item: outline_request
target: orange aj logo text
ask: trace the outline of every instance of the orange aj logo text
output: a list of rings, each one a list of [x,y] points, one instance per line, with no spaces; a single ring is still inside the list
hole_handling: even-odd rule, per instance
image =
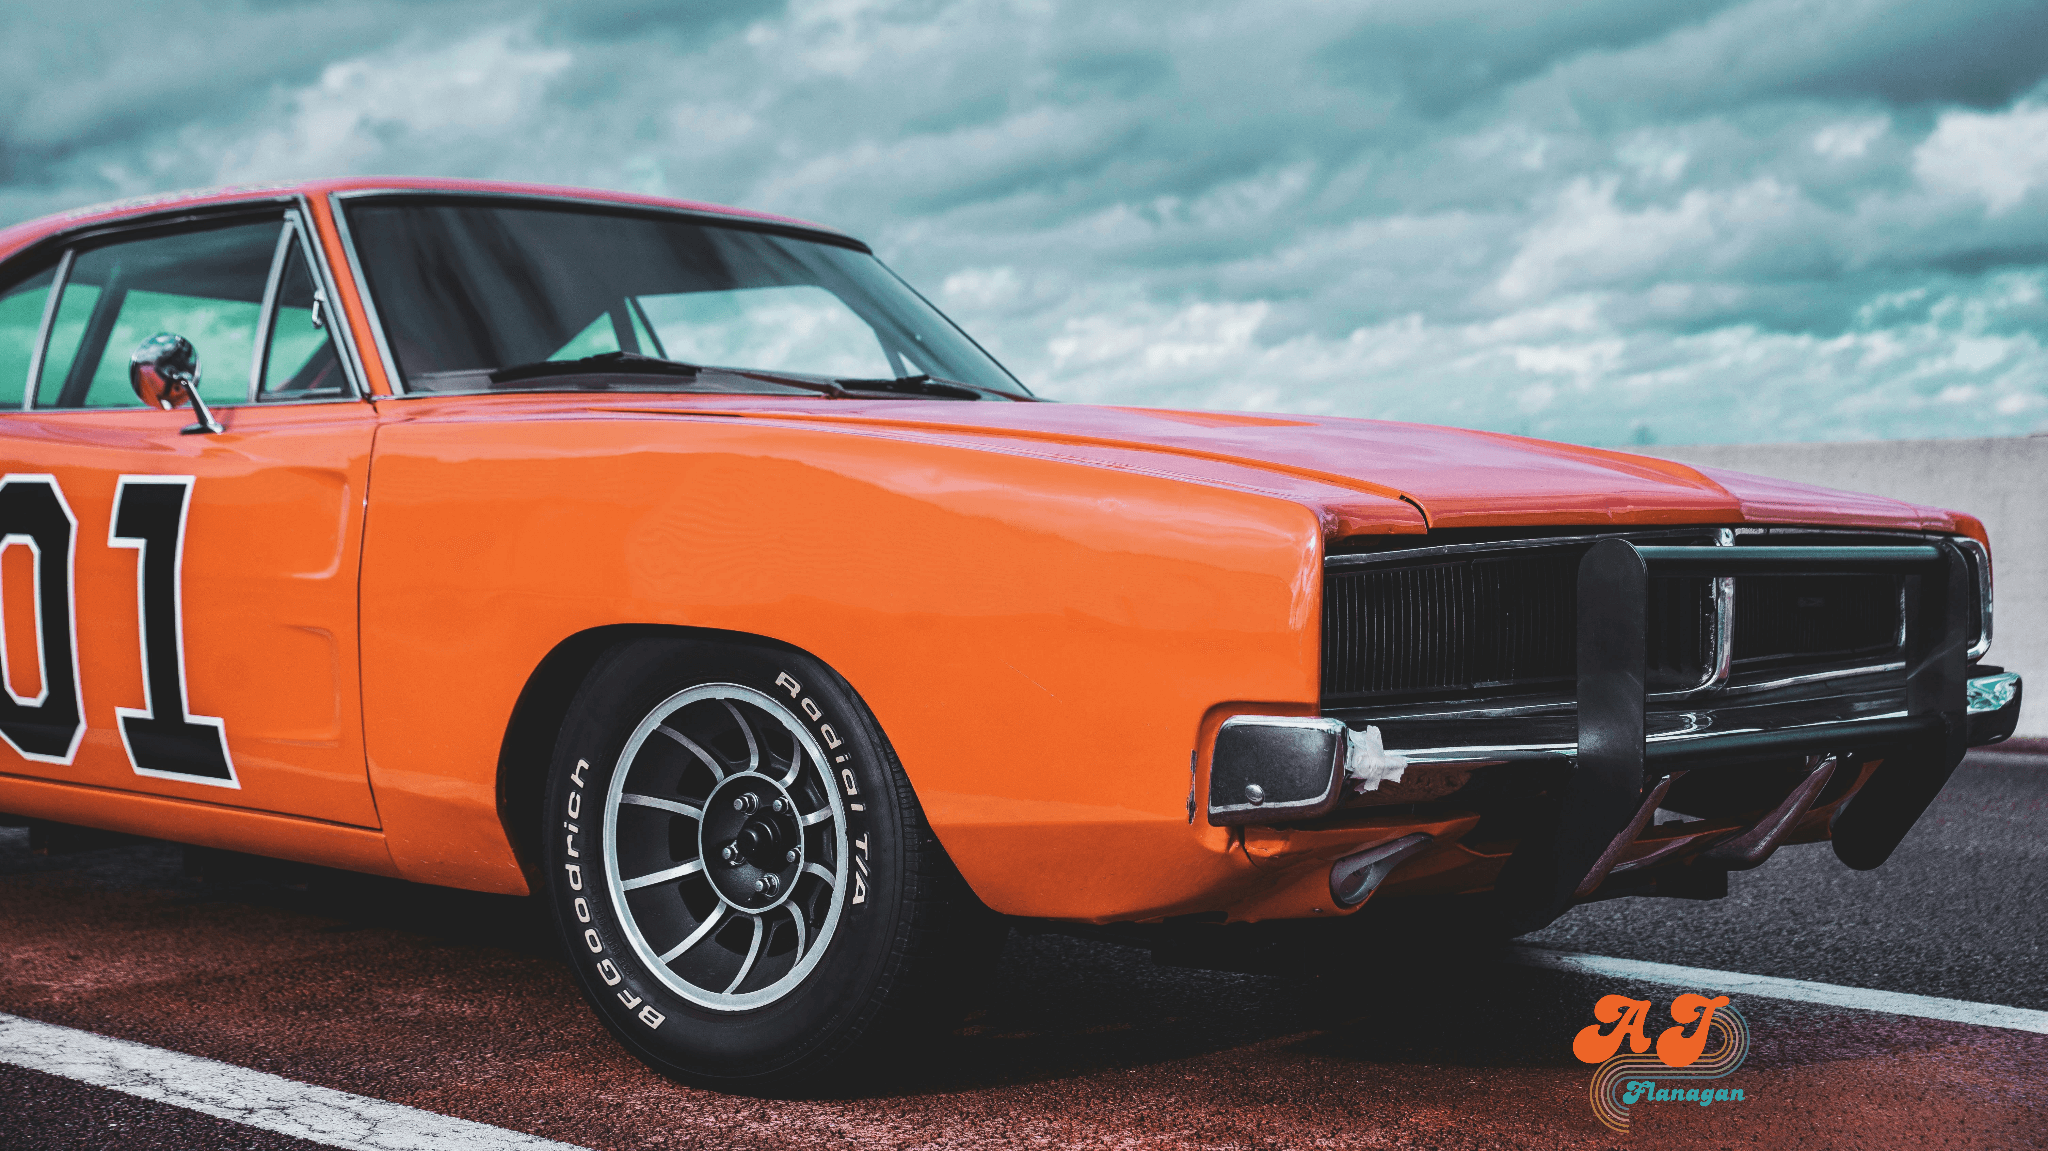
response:
[[[1711,998],[1688,992],[1673,999],[1668,1014],[1675,1025],[1660,1031],[1653,1045],[1648,1032],[1653,1002],[1620,995],[1605,995],[1594,1006],[1595,1023],[1577,1032],[1571,1049],[1582,1062],[1600,1065],[1588,1087],[1595,1116],[1610,1128],[1624,1133],[1630,1129],[1629,1107],[1638,1102],[1684,1101],[1707,1107],[1716,1102],[1745,1101],[1744,1089],[1696,1085],[1699,1080],[1721,1079],[1738,1068],[1746,1057],[1748,1042],[1747,1024],[1725,995]],[[1669,1080],[1695,1080],[1695,1086],[1673,1085]],[[1709,1050],[1710,1036],[1720,1039]]]

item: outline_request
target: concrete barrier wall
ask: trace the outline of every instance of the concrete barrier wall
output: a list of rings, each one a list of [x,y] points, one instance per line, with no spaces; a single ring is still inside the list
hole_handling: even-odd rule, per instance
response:
[[[2048,736],[2048,511],[2042,500],[2048,493],[2048,435],[2021,438],[1744,445],[1650,446],[1630,450],[1698,465],[1712,466],[1834,488],[1870,493],[1973,514],[1985,522],[1993,550],[1995,617],[1994,640],[1986,661],[2027,675],[2030,697],[2023,706],[2019,735],[2037,738]]]

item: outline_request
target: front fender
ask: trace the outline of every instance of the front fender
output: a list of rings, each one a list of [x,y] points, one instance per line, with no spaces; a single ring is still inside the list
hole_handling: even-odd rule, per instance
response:
[[[1282,498],[1037,456],[743,420],[612,412],[543,420],[506,418],[503,399],[413,401],[379,433],[363,566],[363,681],[371,779],[394,858],[409,879],[490,890],[525,889],[498,814],[495,771],[510,715],[529,674],[566,635],[623,623],[709,628],[767,636],[817,654],[854,684],[887,731],[943,844],[983,901],[1010,914],[1101,920],[1168,914],[1245,872],[1221,830],[1189,825],[1190,758],[1205,716],[1220,702],[1245,699],[1312,709],[1317,705],[1321,526],[1312,510]]]

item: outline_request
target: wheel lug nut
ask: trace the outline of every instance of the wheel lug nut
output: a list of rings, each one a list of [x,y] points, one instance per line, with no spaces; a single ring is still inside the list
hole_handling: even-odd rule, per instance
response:
[[[798,852],[793,849],[786,852],[785,860],[789,863],[795,863],[798,858]]]
[[[755,887],[756,893],[765,892],[768,888],[768,883],[766,878],[756,879]]]
[[[773,801],[771,806],[773,811],[777,813],[781,813],[785,811],[786,807],[784,800],[778,798]]]
[[[745,797],[740,798],[735,798],[733,802],[733,808],[737,811],[746,811]]]

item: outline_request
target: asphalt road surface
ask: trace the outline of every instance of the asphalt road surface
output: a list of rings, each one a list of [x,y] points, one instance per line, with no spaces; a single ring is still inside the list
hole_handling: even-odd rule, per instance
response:
[[[1527,967],[1495,957],[1411,962],[1412,942],[1396,939],[1316,975],[1247,975],[1156,966],[1145,951],[1060,936],[1013,934],[976,1018],[932,1050],[812,1099],[769,1101],[721,1096],[662,1081],[616,1049],[584,1009],[528,901],[334,876],[201,882],[186,875],[181,849],[147,842],[38,857],[21,830],[0,830],[0,1013],[72,1027],[590,1148],[1397,1147],[1841,1146],[2048,1147],[2048,1035],[1736,995],[1753,1040],[1747,1062],[1724,1081],[1745,1088],[1743,1103],[1637,1105],[1628,1136],[1601,1127],[1587,1103],[1590,1072],[1569,1050],[1599,996],[1618,991],[1667,1005],[1679,989]],[[1568,951],[2048,1010],[2048,756],[1975,753],[1884,869],[1850,873],[1822,845],[1791,848],[1734,881],[1725,901],[1620,900],[1579,908],[1526,943]],[[0,1062],[0,1149],[309,1148],[315,1144]]]

